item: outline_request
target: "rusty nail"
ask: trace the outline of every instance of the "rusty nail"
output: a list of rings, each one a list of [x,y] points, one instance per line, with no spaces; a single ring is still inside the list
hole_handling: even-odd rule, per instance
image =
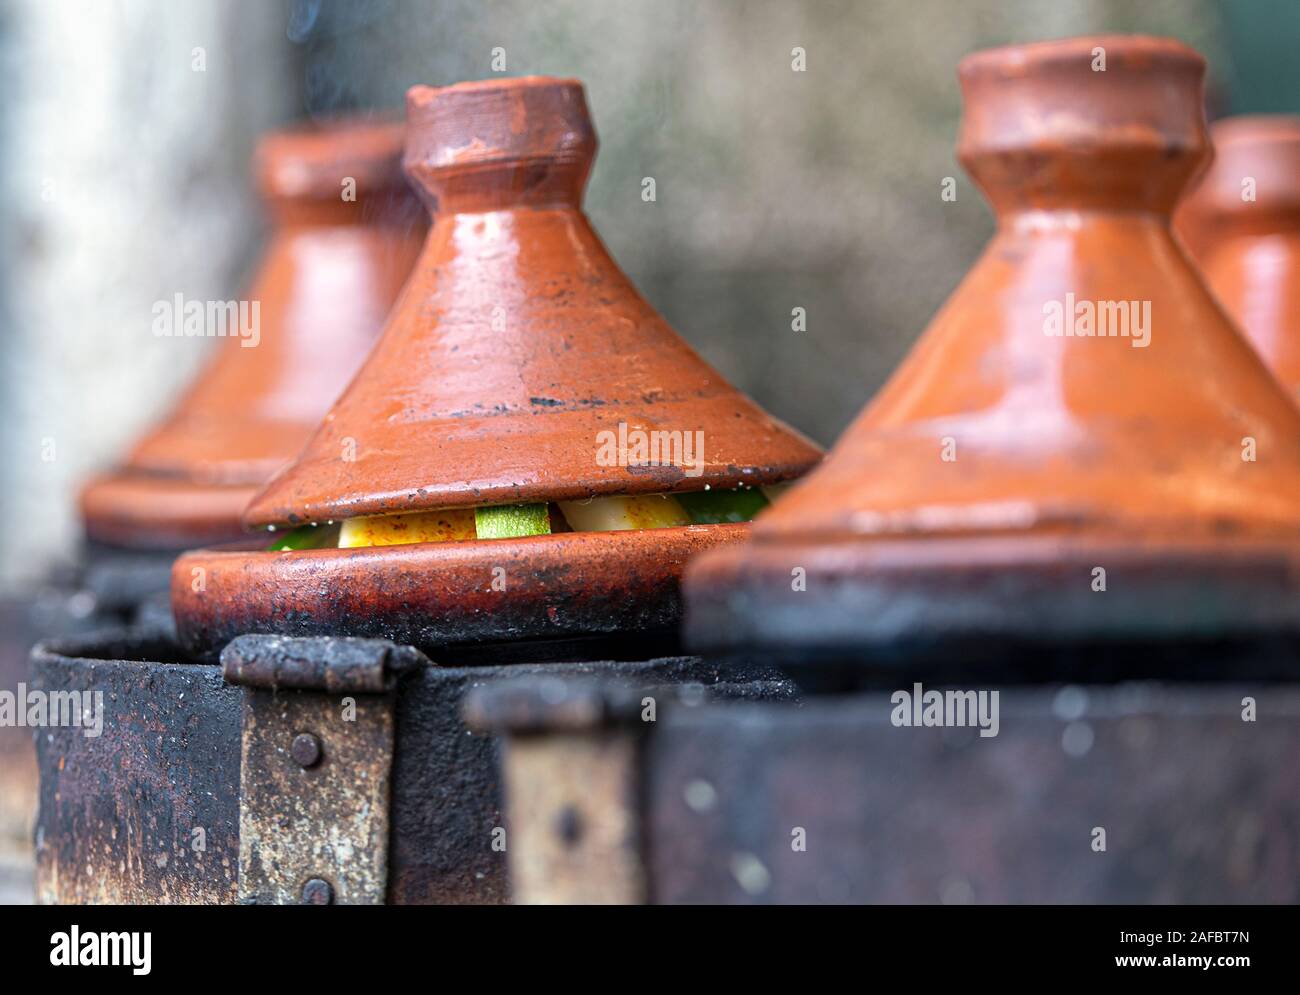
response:
[[[321,760],[321,742],[313,733],[299,733],[292,741],[290,751],[292,757],[302,768],[309,768],[314,766]]]
[[[302,904],[313,905],[332,905],[334,897],[332,886],[325,880],[318,878],[311,878],[304,884],[301,896]]]
[[[565,807],[559,812],[556,823],[556,832],[566,845],[572,847],[580,840],[583,830],[583,821],[579,812],[576,808],[570,805]]]

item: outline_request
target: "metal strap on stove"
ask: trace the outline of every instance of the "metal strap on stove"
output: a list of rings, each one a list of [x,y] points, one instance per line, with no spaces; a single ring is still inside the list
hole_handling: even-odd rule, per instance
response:
[[[339,637],[294,638],[246,634],[230,642],[221,655],[224,680],[243,687],[241,767],[239,897],[247,904],[382,904],[387,892],[391,777],[394,746],[395,685],[399,674],[432,665],[419,651],[383,640]]]

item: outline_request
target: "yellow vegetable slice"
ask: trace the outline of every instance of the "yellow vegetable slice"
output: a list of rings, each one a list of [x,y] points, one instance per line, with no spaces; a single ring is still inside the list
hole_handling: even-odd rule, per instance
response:
[[[692,519],[677,499],[670,495],[603,496],[585,501],[558,502],[570,527],[575,531],[606,531],[663,528],[692,524]]]
[[[342,521],[338,544],[340,548],[351,548],[476,539],[475,509],[467,508],[353,518]]]

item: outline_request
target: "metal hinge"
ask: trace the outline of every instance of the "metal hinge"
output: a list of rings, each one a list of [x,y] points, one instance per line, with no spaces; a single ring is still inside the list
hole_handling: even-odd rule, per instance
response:
[[[398,674],[432,665],[419,651],[383,640],[339,637],[294,638],[247,634],[232,641],[220,655],[225,681],[243,687],[240,808],[239,897],[246,904],[379,904],[387,892],[391,777],[394,747],[395,684]]]

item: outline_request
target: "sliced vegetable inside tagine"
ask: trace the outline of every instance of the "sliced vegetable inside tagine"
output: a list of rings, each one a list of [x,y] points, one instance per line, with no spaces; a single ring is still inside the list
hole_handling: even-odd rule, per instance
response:
[[[558,531],[597,532],[666,528],[690,525],[748,522],[770,502],[760,489],[739,489],[651,495],[612,496],[550,504],[536,503],[358,517],[337,524],[303,526],[273,540],[270,549],[276,551],[377,546],[478,539],[489,540],[552,534]]]

